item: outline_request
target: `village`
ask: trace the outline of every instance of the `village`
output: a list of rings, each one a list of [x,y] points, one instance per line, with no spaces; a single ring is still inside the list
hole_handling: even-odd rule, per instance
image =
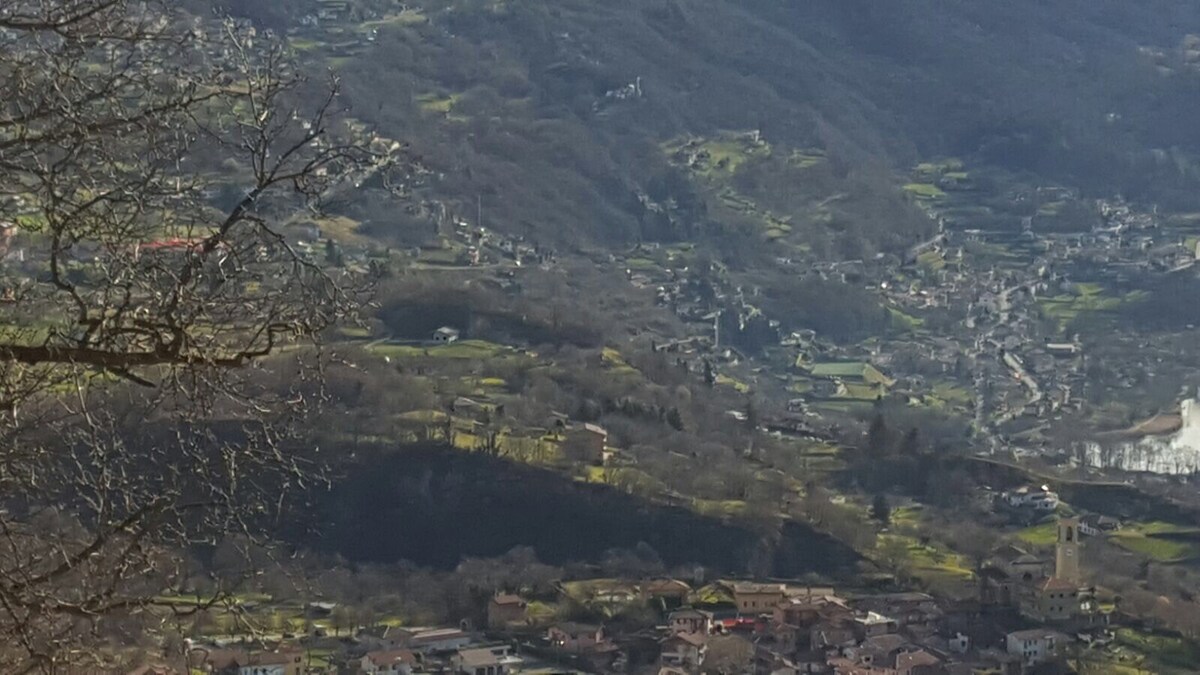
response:
[[[339,609],[331,603],[309,604],[311,635],[257,640],[241,647],[231,638],[216,644],[197,637],[187,643],[193,671],[247,675],[293,675],[323,672],[375,674],[456,673],[467,675],[502,675],[506,673],[657,673],[661,675],[728,673],[867,675],[928,675],[987,672],[998,673],[1054,672],[1085,651],[1121,650],[1116,644],[1113,601],[1081,578],[1083,524],[1077,518],[1058,519],[1054,560],[1045,560],[1012,546],[997,551],[983,564],[975,598],[951,603],[921,592],[840,591],[831,587],[772,581],[744,581],[659,578],[636,580],[600,579],[557,583],[557,598],[529,598],[517,590],[497,593],[487,601],[485,625],[473,626],[468,620],[451,627],[366,626],[330,628],[329,616]],[[601,622],[557,621],[545,608],[554,602],[600,608],[613,617],[631,606],[647,607],[652,622]],[[313,666],[310,655],[319,653],[325,666]]]
[[[321,672],[586,673],[822,673],[866,675],[987,672],[1054,672],[1082,656],[1136,664],[1147,657],[1130,647],[1134,619],[1120,614],[1114,593],[1087,584],[1081,571],[1083,539],[1118,535],[1122,522],[1104,515],[1066,510],[1048,485],[995,493],[985,508],[1030,534],[1050,528],[1054,557],[1012,544],[997,547],[960,581],[963,591],[952,596],[865,587],[839,589],[810,582],[588,579],[559,583],[560,598],[529,597],[512,588],[488,600],[485,625],[427,626],[382,625],[332,628],[330,603],[310,607],[309,632],[240,644],[237,640],[194,638],[195,670],[241,674]],[[838,417],[888,397],[919,407],[946,407],[971,418],[982,456],[1055,458],[1078,465],[1079,453],[1046,441],[1053,422],[1088,409],[1088,349],[1099,337],[1067,332],[1078,316],[1109,312],[1122,302],[1103,289],[1126,287],[1128,276],[1184,274],[1196,258],[1195,242],[1122,204],[1101,203],[1104,229],[1081,234],[994,233],[961,228],[929,206],[941,224],[938,236],[899,257],[846,263],[780,261],[813,277],[861,286],[879,294],[903,332],[849,346],[808,330],[784,334],[757,304],[758,292],[716,263],[700,270],[691,247],[644,244],[626,256],[595,255],[597,267],[618,272],[634,289],[650,293],[693,331],[689,337],[643,335],[654,349],[706,384],[773,395],[779,405],[761,421],[762,431],[815,444],[836,442]],[[508,442],[504,455],[515,457],[517,440],[536,449],[523,462],[568,462],[605,481],[630,463],[602,427],[557,414],[536,429],[498,428],[504,398],[473,394],[453,398],[444,414],[434,410],[413,418],[414,428],[446,426],[442,436],[454,446],[477,450]],[[516,293],[523,270],[554,270],[557,253],[520,239],[501,236],[438,205],[426,205],[434,225],[430,245],[399,253],[410,269],[495,276],[501,289]],[[415,355],[482,348],[463,325],[443,325],[421,339],[374,342],[376,352]],[[559,621],[545,608],[566,598],[612,617],[628,606],[649,606],[654,622]],[[313,258],[359,260],[366,252],[341,242],[323,247],[324,232],[305,232]],[[1145,430],[1157,434],[1190,429],[1186,401],[1182,423],[1168,419]],[[607,367],[629,368],[617,350],[604,350]],[[729,410],[730,423],[746,423],[745,410]],[[761,353],[750,356],[746,341],[763,343]],[[1038,251],[1028,263],[1010,251]],[[948,330],[924,329],[934,319]]]
[[[1094,414],[1108,403],[1106,390],[1143,386],[1177,351],[1168,339],[1111,330],[1110,316],[1144,297],[1143,288],[1157,279],[1193,274],[1200,251],[1200,221],[1188,214],[1173,214],[1132,204],[1119,197],[1090,200],[1072,188],[1035,184],[951,159],[923,163],[899,178],[904,190],[936,225],[934,235],[901,254],[881,253],[860,260],[824,261],[784,236],[796,223],[765,210],[731,186],[729,179],[745,161],[773,152],[758,131],[676,140],[663,145],[671,160],[708,186],[726,209],[752,215],[770,226],[765,237],[779,247],[775,272],[799,278],[849,284],[874,294],[889,315],[888,334],[850,343],[812,330],[784,331],[781,319],[770,315],[755,279],[714,262],[686,243],[641,243],[623,255],[581,249],[603,272],[622,275],[638,291],[649,291],[687,327],[688,335],[639,333],[700,379],[755,390],[787,410],[771,426],[817,438],[828,436],[831,418],[861,409],[885,397],[952,411],[973,419],[974,443],[984,452],[1076,464],[1089,454],[1056,439],[1058,429],[1103,421]],[[359,270],[397,264],[410,272],[453,272],[518,293],[523,269],[554,269],[561,252],[526,237],[502,234],[487,227],[488,202],[480,195],[470,209],[456,209],[435,199],[415,198],[406,210],[431,225],[422,245],[384,250],[353,233],[360,224],[339,219],[293,225],[298,249],[313,259]],[[299,53],[337,62],[368,48],[381,27],[429,22],[419,9],[393,2],[361,3],[326,0],[289,30],[288,39]],[[638,196],[652,217],[674,221],[673,206]],[[432,115],[449,114],[454,96],[420,102]],[[821,151],[806,150],[793,155],[801,167],[825,162]],[[1096,382],[1096,360],[1104,360],[1106,381]],[[468,326],[449,327],[469,339]],[[640,80],[630,90],[641,96]],[[1151,414],[1129,420],[1131,427]]]
[[[787,403],[793,427],[813,429],[820,417],[856,409],[888,397],[955,411],[971,417],[980,452],[1042,457],[1055,462],[1079,462],[1080,449],[1054,442],[1054,429],[1086,418],[1103,405],[1103,386],[1095,380],[1093,350],[1123,357],[1109,362],[1113,388],[1130,388],[1154,376],[1170,358],[1170,340],[1113,330],[1113,314],[1144,296],[1140,289],[1155,279],[1189,274],[1200,257],[1200,236],[1193,220],[1138,211],[1122,200],[1088,202],[1064,187],[1012,191],[998,199],[1012,207],[1035,204],[1039,215],[1021,217],[1019,229],[985,229],[978,204],[997,198],[981,193],[953,161],[948,166],[922,165],[907,188],[937,223],[938,235],[909,249],[904,257],[880,254],[871,260],[820,262],[797,257],[779,258],[777,265],[800,277],[851,284],[876,294],[891,316],[890,334],[855,344],[841,344],[810,329],[784,334],[778,321],[764,313],[760,288],[744,285],[724,268],[698,269],[688,247],[644,245],[619,261],[633,287],[654,289],[661,305],[674,311],[692,332],[684,339],[659,338],[654,344],[709,381],[726,369],[727,380],[741,378]],[[1062,231],[1054,216],[1069,205],[1088,214],[1084,231]]]
[[[822,673],[862,675],[1043,672],[1085,652],[1119,661],[1143,659],[1116,638],[1129,618],[1119,616],[1112,592],[1088,586],[1081,571],[1082,537],[1105,537],[1122,525],[1108,516],[1066,511],[1049,486],[997,493],[987,508],[1021,527],[1053,528],[1054,559],[1011,544],[995,549],[959,579],[960,591],[949,596],[891,588],[838,588],[801,581],[756,580],[707,582],[703,579],[576,580],[559,583],[560,598],[527,597],[516,587],[488,599],[485,625],[407,626],[400,622],[353,627],[332,619],[338,603],[313,602],[303,608],[305,629],[247,636],[194,634],[188,646],[189,669],[202,672],[265,675],[331,672],[500,674],[507,673]],[[1160,225],[1155,216],[1105,202],[1096,206],[1104,227],[1082,234],[1038,234],[1035,218],[1018,234],[970,229],[929,203],[939,234],[900,257],[833,263],[789,258],[778,263],[804,277],[856,286],[878,295],[899,330],[851,345],[808,330],[785,333],[760,307],[760,292],[718,263],[700,260],[691,245],[642,244],[626,255],[588,253],[598,270],[616,275],[677,317],[691,335],[637,335],[700,383],[770,398],[774,404],[753,430],[807,443],[836,444],[839,421],[886,398],[972,418],[980,455],[1054,457],[1079,462],[1078,453],[1046,441],[1053,422],[1088,409],[1088,352],[1100,337],[1068,331],[1080,316],[1109,312],[1138,291],[1112,295],[1138,277],[1187,273],[1199,253],[1196,237]],[[501,293],[520,293],[524,273],[557,271],[559,252],[482,226],[484,204],[468,218],[437,202],[420,204],[430,221],[429,244],[396,251],[364,246],[333,223],[293,223],[288,233],[307,260],[339,269],[394,265],[413,274],[453,274],[492,280]],[[536,464],[566,466],[582,480],[613,483],[636,464],[600,425],[557,412],[527,429],[506,421],[506,400],[487,391],[448,396],[443,409],[403,411],[404,433]],[[473,340],[468,325],[446,324],[416,339],[354,334],[349,342],[398,369],[455,350],[483,359],[537,360],[528,349]],[[639,623],[557,620],[561,612],[544,610],[567,599],[612,617],[628,606],[645,607],[656,619]],[[4,223],[1,244],[12,277],[35,273],[44,262],[25,254],[22,223]],[[142,245],[134,256],[183,255],[196,243],[188,238],[167,238]],[[1186,401],[1181,415],[1144,428],[1146,434],[1194,433],[1194,414]],[[619,351],[606,347],[599,361],[609,372],[632,370]],[[76,251],[73,266],[96,264],[106,251]],[[1071,199],[1074,195],[1053,190],[1012,199]],[[730,425],[751,421],[745,409],[728,410]],[[649,495],[699,507],[702,499]]]

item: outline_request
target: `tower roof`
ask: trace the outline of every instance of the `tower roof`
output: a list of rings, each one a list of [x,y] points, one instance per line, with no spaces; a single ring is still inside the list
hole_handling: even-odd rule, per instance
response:
[[[1047,591],[1078,591],[1080,586],[1067,580],[1056,576],[1053,576],[1046,579],[1042,585],[1040,590]]]

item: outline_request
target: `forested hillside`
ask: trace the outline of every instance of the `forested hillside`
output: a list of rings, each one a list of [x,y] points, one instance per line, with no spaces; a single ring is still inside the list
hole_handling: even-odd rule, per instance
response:
[[[767,151],[757,156],[725,156],[723,170],[739,174],[743,195],[771,180],[768,193],[796,193],[799,197],[770,207],[832,256],[896,249],[925,235],[929,224],[904,208],[889,188],[889,170],[935,156],[955,156],[1103,194],[1121,193],[1135,199],[1188,203],[1200,133],[1189,120],[1200,99],[1200,78],[1186,27],[1199,24],[1195,4],[1168,0],[1133,6],[1117,0],[1001,3],[947,0],[889,3],[864,0],[797,2],[702,0],[499,2],[488,0],[424,0],[401,7],[357,3],[395,16],[318,44],[304,37],[291,40],[315,68],[329,65],[344,78],[353,114],[392,137],[405,138],[439,176],[432,189],[472,215],[481,204],[485,220],[502,231],[563,243],[690,239],[702,234],[731,240],[754,230],[756,215],[721,213],[710,192],[667,156],[671,143],[687,137],[714,138],[721,132],[760,131]],[[319,3],[297,0],[287,3],[229,2],[229,9],[282,32],[318,9]],[[419,225],[357,204],[357,215],[382,240],[409,240]],[[816,197],[843,192],[851,198],[818,212]],[[817,151],[829,162],[805,161]]]

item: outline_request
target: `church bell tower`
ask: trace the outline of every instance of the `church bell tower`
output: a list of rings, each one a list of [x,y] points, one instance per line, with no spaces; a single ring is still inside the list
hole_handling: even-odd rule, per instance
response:
[[[1080,566],[1079,519],[1073,517],[1058,519],[1056,553],[1055,578],[1076,584],[1081,584]]]

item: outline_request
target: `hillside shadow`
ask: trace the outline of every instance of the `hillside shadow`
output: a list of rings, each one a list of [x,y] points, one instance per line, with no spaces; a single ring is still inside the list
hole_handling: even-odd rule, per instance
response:
[[[666,565],[699,564],[724,573],[742,572],[761,538],[745,527],[698,515],[686,509],[654,504],[605,486],[580,483],[555,472],[477,454],[428,446],[377,453],[354,464],[321,500],[316,511],[324,516],[314,532],[296,539],[314,549],[340,554],[352,562],[392,562],[403,560],[440,569],[452,568],[465,557],[498,556],[517,546],[533,547],[542,561],[552,564],[599,561],[613,548],[631,549],[643,542],[655,549]],[[812,573],[834,576],[854,570],[858,554],[832,538],[800,524],[788,524],[775,547],[773,575],[792,578]]]

